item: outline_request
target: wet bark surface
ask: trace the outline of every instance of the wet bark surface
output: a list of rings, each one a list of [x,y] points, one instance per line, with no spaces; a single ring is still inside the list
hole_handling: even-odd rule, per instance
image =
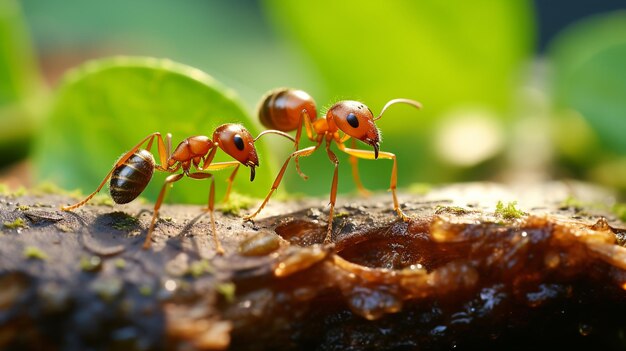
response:
[[[397,220],[388,194],[338,199],[331,244],[324,244],[327,215],[326,199],[272,203],[257,221],[244,223],[238,216],[216,212],[217,231],[227,254],[216,256],[208,217],[198,205],[164,205],[155,232],[152,250],[141,249],[152,214],[151,205],[138,203],[122,206],[88,205],[69,213],[58,210],[60,205],[74,202],[68,196],[49,194],[0,196],[0,345],[1,349],[88,350],[187,350],[224,349],[247,350],[270,349],[349,350],[524,349],[551,349],[555,347],[621,349],[626,348],[626,250],[623,246],[626,226],[609,211],[614,199],[603,190],[582,184],[556,183],[515,188],[483,183],[441,187],[420,195],[402,193],[400,197],[409,222]],[[517,203],[511,211],[495,206]]]

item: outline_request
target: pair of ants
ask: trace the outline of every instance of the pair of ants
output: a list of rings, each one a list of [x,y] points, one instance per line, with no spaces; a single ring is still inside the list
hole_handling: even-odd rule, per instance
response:
[[[185,176],[196,179],[211,179],[207,210],[209,214],[215,247],[218,254],[223,254],[224,250],[217,235],[214,216],[214,195],[215,189],[213,171],[234,168],[227,180],[228,184],[225,198],[228,199],[234,178],[241,164],[250,168],[250,180],[254,181],[255,167],[260,165],[254,144],[262,135],[276,134],[293,141],[296,150],[286,159],[265,199],[254,213],[244,217],[244,220],[252,220],[261,212],[280,183],[291,159],[295,159],[297,173],[303,178],[308,178],[300,169],[299,158],[311,155],[324,144],[327,155],[335,166],[330,195],[330,206],[325,241],[330,243],[338,179],[338,158],[330,148],[334,141],[339,150],[350,155],[353,177],[359,191],[367,193],[358,176],[357,159],[376,159],[381,158],[393,160],[390,185],[393,199],[393,206],[399,217],[404,220],[409,219],[400,208],[396,194],[397,180],[397,162],[395,154],[379,150],[380,134],[375,123],[391,105],[402,102],[421,109],[421,103],[408,99],[393,99],[386,104],[377,118],[366,105],[356,101],[341,101],[333,105],[324,116],[318,117],[315,103],[311,96],[304,91],[291,89],[281,89],[271,92],[263,99],[258,112],[261,123],[269,129],[262,132],[255,138],[242,126],[237,124],[225,124],[218,127],[211,138],[207,136],[194,136],[184,139],[172,153],[171,134],[167,134],[165,141],[159,132],[148,135],[121,157],[117,161],[95,191],[78,203],[61,208],[66,211],[75,209],[85,204],[99,192],[110,178],[110,195],[117,204],[125,204],[138,197],[150,181],[155,170],[172,174],[166,178],[155,204],[152,218],[143,247],[150,248],[151,238],[167,188]],[[307,136],[316,145],[300,149],[299,147],[303,126]],[[212,162],[218,149],[232,157],[236,161]],[[373,151],[355,148],[354,138],[373,147]],[[155,139],[157,144],[159,165],[150,151]],[[352,148],[347,148],[344,143],[353,137]],[[285,132],[296,130],[295,139]],[[140,148],[147,142],[145,149]]]

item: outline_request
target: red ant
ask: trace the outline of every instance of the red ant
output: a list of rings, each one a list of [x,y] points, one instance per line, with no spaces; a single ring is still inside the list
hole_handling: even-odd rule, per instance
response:
[[[353,177],[358,189],[362,192],[367,193],[360,180],[357,167],[357,158],[370,159],[384,158],[393,160],[390,185],[390,189],[393,197],[394,209],[405,222],[408,218],[399,207],[396,193],[397,181],[397,163],[395,153],[379,152],[380,134],[374,122],[380,118],[389,106],[398,103],[403,103],[411,105],[419,109],[423,106],[419,102],[407,99],[393,99],[384,106],[379,116],[375,118],[371,110],[365,105],[357,101],[341,101],[333,105],[323,117],[317,119],[317,112],[315,103],[311,96],[304,91],[291,89],[279,89],[269,93],[262,101],[258,112],[262,124],[267,127],[283,131],[297,130],[295,141],[296,151],[291,154],[284,163],[268,194],[258,209],[251,215],[244,217],[245,220],[252,220],[264,208],[272,194],[278,188],[290,160],[295,157],[297,171],[304,179],[308,177],[301,172],[298,161],[299,157],[309,156],[319,148],[324,139],[326,151],[330,160],[334,165],[334,173],[330,195],[330,205],[327,231],[325,242],[330,242],[332,231],[332,223],[337,190],[339,162],[334,152],[329,147],[334,140],[340,150],[350,155]],[[352,148],[348,148],[343,144],[350,138],[356,138],[373,147],[374,151],[356,149],[354,139],[352,141]],[[306,129],[307,137],[317,145],[298,150],[303,124]],[[339,132],[343,132],[343,137]]]
[[[217,236],[215,222],[213,214],[214,208],[214,175],[204,171],[215,171],[235,167],[227,180],[228,184],[224,201],[228,199],[234,178],[241,164],[250,168],[250,182],[255,179],[255,167],[259,166],[258,156],[254,144],[261,136],[270,133],[281,135],[295,142],[293,138],[284,132],[273,130],[262,131],[255,139],[243,126],[236,124],[223,124],[214,131],[212,139],[207,136],[194,136],[184,139],[171,153],[171,134],[167,134],[167,145],[159,132],[154,132],[143,139],[129,151],[119,158],[96,190],[81,201],[73,205],[63,206],[62,210],[69,211],[84,205],[99,192],[110,178],[110,194],[115,203],[122,204],[130,202],[139,196],[151,180],[154,170],[170,173],[176,173],[170,175],[166,178],[155,204],[152,219],[143,247],[147,249],[151,244],[151,236],[168,186],[182,179],[185,175],[194,179],[211,179],[207,210],[210,215],[211,227],[217,253],[223,255],[224,251]],[[237,161],[212,162],[219,148]],[[160,164],[157,165],[150,150],[156,137]],[[145,149],[140,148],[147,140],[147,145]],[[192,166],[198,171],[191,171]],[[182,173],[175,172],[182,168]]]

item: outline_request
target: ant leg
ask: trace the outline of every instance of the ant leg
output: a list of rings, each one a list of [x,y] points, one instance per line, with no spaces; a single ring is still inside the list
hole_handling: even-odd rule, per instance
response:
[[[168,186],[179,180],[183,178],[185,174],[183,173],[176,174],[172,174],[166,178],[158,197],[154,207],[152,220],[147,233],[146,238],[144,242],[143,248],[146,249],[150,248],[151,244],[151,238],[158,216],[159,210],[162,204]]]
[[[67,206],[63,206],[60,208],[64,211],[69,211],[82,206],[94,197],[104,186],[111,176],[114,170],[126,162],[141,146],[143,144],[148,140],[147,150],[149,151],[155,137],[158,139],[158,146],[160,159],[163,165],[163,163],[167,156],[164,155],[165,149],[163,141],[160,133],[156,132],[149,135],[143,139],[136,145],[132,148],[125,154],[119,158],[100,184],[95,191],[88,195],[86,198],[79,202],[72,205]],[[161,164],[161,168],[157,167],[160,170],[164,171],[167,169],[163,169]]]
[[[330,149],[330,143],[327,142],[326,146],[326,150],[329,158],[334,165],[334,172],[331,189],[330,196],[330,206],[328,220],[328,224],[327,233],[325,238],[324,243],[330,243],[331,241],[333,220],[334,214],[334,209],[336,200],[338,180],[338,169],[339,163],[337,157]]]
[[[293,158],[301,156],[303,157],[311,155],[320,145],[321,141],[315,146],[307,147],[307,148],[293,152],[286,160],[283,165],[272,186],[268,194],[260,206],[253,214],[243,217],[243,219],[247,221],[251,220],[258,215],[265,206],[273,193],[278,187],[283,177],[290,160]]]
[[[167,157],[169,158],[171,154],[172,146],[172,135],[171,133],[167,133],[166,137],[167,141],[166,147]],[[163,159],[160,160],[163,161]]]
[[[240,165],[241,164],[237,164],[234,169],[233,171],[227,180],[228,185],[227,186],[226,192],[222,202],[228,202],[230,193],[231,191],[233,182]]]
[[[157,134],[157,145],[159,157],[160,164],[155,167],[160,170],[166,171],[168,167],[167,165],[167,161],[171,151],[171,140],[172,136],[170,132],[166,134],[167,145],[163,140],[162,136],[158,133],[154,133]],[[147,143],[146,150],[150,152],[154,138],[151,138]]]
[[[392,153],[386,152],[379,152],[379,158],[388,159],[393,160],[392,173],[391,171],[390,189],[392,193],[393,201],[394,205],[394,209],[400,218],[405,221],[409,221],[409,218],[400,208],[396,193],[397,183],[397,162],[396,155]],[[340,145],[340,150],[352,156],[364,159],[368,159],[372,160],[375,159],[375,155],[373,151],[367,150],[354,149],[346,148],[342,145]]]
[[[209,168],[214,158],[218,148],[214,146],[211,146],[211,149],[208,154],[204,157],[203,162],[201,167],[196,166],[196,167],[199,171],[203,171]]]
[[[366,197],[371,195],[371,192],[363,186],[359,175],[358,164],[358,159],[356,156],[350,155],[349,160],[351,166],[353,179],[358,190],[361,195]],[[351,145],[353,149],[356,148],[356,144],[355,139],[351,139]]]
[[[195,173],[190,173],[189,177],[196,179],[202,179],[211,178],[210,190],[208,200],[208,206],[206,210],[209,212],[212,233],[217,254],[222,255],[224,254],[224,250],[218,237],[216,227],[214,216],[214,192],[215,194],[214,176],[210,173],[202,173],[199,172]]]
[[[299,126],[297,130],[295,141],[294,146],[295,144],[295,150],[298,150],[302,132],[302,126],[304,123],[306,130],[307,136],[310,140],[314,140],[313,137],[313,127],[308,114],[306,110],[302,110],[300,115]],[[303,180],[308,180],[308,176],[301,171],[299,160],[299,156],[295,158],[296,170]]]
[[[235,167],[235,168],[227,180],[228,184],[225,196],[222,202],[226,202],[228,201],[234,179],[241,163],[237,161],[229,161],[225,162],[212,163],[201,170],[216,171],[225,169],[231,167]]]

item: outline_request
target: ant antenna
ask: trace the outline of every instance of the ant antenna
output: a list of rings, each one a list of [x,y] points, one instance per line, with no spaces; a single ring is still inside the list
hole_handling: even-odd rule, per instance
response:
[[[421,103],[418,102],[414,100],[402,98],[397,98],[399,99],[393,99],[386,103],[382,109],[381,112],[378,117],[374,118],[373,120],[375,121],[381,118],[387,108],[394,104],[399,103],[404,103],[413,106],[418,109],[421,109],[422,107]]]
[[[255,142],[262,136],[266,134],[275,134],[280,135],[290,140],[295,143],[295,139],[288,134],[284,132],[277,130],[269,129],[271,130],[266,130],[260,133],[253,141]]]

